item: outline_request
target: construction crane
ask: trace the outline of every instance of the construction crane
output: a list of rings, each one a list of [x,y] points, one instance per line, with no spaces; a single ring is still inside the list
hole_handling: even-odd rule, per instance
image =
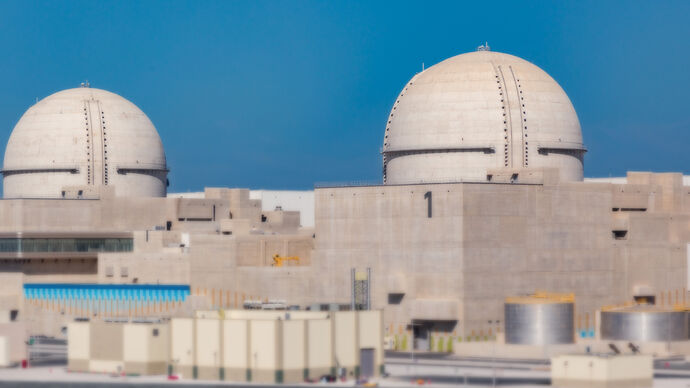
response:
[[[273,264],[271,264],[275,267],[281,267],[284,265],[284,261],[294,261],[297,263],[299,263],[300,258],[296,256],[284,257],[280,256],[279,254],[275,254],[273,257]]]

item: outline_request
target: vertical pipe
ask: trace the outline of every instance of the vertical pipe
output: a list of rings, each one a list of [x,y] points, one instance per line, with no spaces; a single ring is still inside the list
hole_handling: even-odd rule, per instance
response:
[[[355,305],[355,298],[356,294],[355,287],[355,270],[353,267],[351,270],[351,310],[354,311],[356,306]]]
[[[366,310],[370,310],[371,308],[371,290],[370,290],[372,282],[371,281],[371,269],[369,266],[367,269],[367,296],[366,294],[367,299],[366,303],[367,305]]]

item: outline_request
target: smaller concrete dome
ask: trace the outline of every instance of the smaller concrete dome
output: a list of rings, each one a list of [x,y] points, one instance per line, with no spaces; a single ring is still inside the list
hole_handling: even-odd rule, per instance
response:
[[[66,187],[97,191],[104,187],[113,186],[116,196],[132,196],[165,197],[167,189],[167,170],[165,154],[161,140],[151,121],[139,108],[121,96],[104,90],[86,87],[60,91],[45,98],[26,111],[14,128],[6,147],[3,170],[4,198],[62,198]]]

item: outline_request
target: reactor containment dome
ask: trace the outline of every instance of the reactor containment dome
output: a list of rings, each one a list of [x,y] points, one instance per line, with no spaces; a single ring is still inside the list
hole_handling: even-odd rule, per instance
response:
[[[97,192],[106,186],[112,186],[116,196],[165,197],[167,189],[167,166],[162,142],[152,122],[137,106],[119,95],[103,90],[87,87],[82,87],[61,91],[46,97],[28,109],[16,125],[9,139],[4,157],[3,180],[4,198],[64,198],[66,188],[79,188],[79,193],[91,191]]]
[[[479,51],[459,55],[443,61],[415,75],[404,87],[394,104],[388,119],[382,152],[384,184],[406,184],[440,182],[486,181],[488,170],[518,170],[530,168],[558,168],[563,181],[583,181],[583,158],[585,151],[579,121],[572,103],[557,82],[537,66],[515,56],[489,51],[483,45]]]

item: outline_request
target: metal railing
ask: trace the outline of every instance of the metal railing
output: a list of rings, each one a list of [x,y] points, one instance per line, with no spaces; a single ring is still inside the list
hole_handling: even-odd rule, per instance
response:
[[[28,359],[29,363],[35,365],[60,364],[66,364],[68,359],[67,344],[67,340],[47,337],[38,336],[36,337],[30,337],[27,345]]]

